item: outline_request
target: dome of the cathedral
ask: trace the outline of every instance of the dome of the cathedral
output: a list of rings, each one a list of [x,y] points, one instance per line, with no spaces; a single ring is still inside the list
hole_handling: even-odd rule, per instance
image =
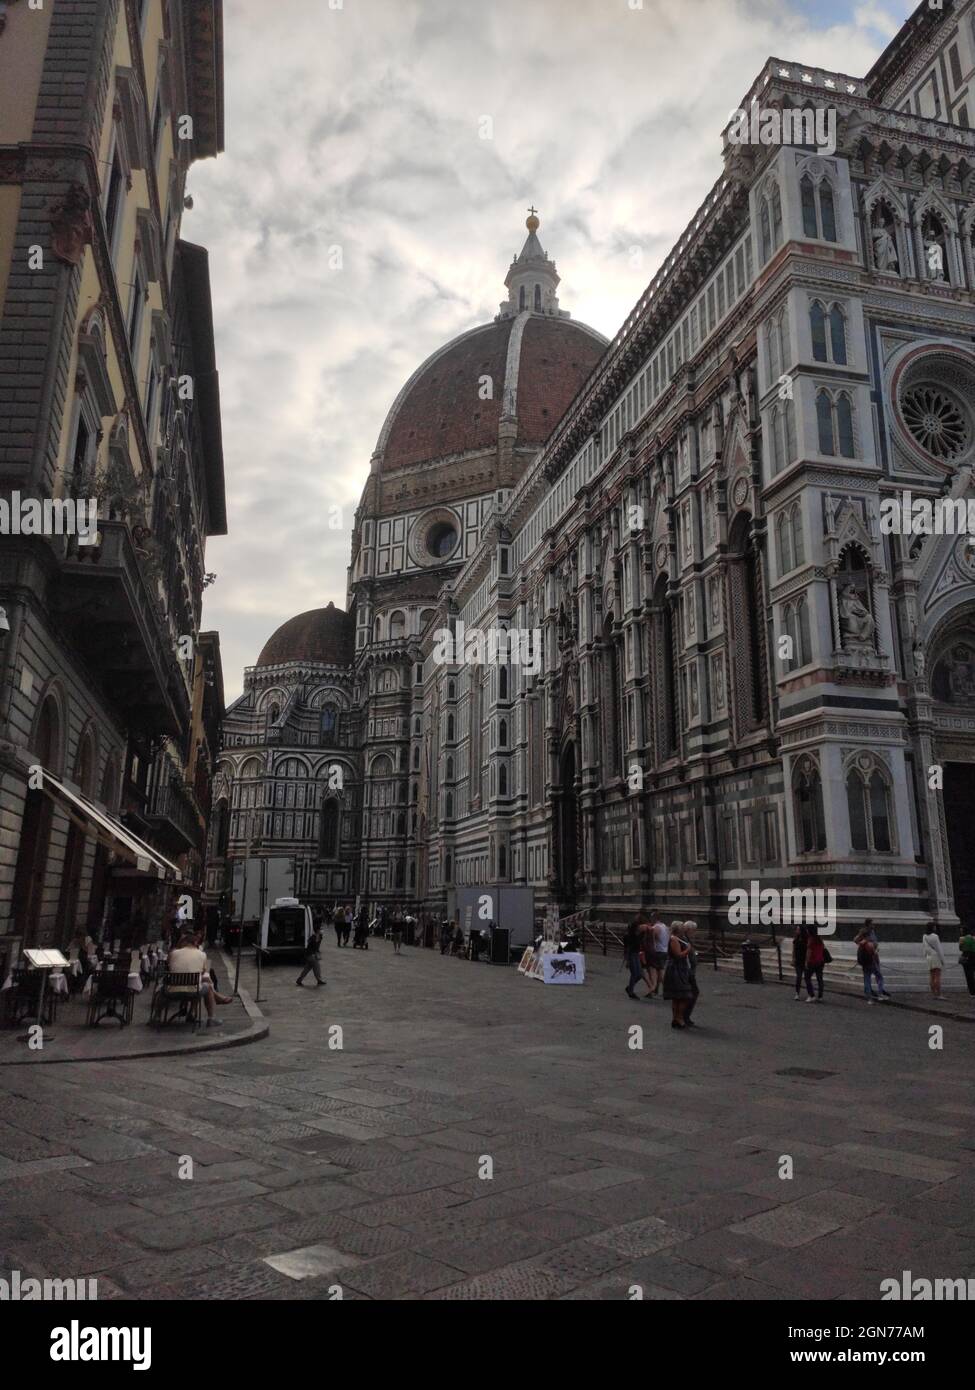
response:
[[[555,293],[560,278],[537,238],[538,218],[533,215],[527,219],[528,236],[520,254],[514,258],[505,281],[510,295],[497,319],[460,335],[431,355],[411,376],[391,407],[377,443],[376,462],[383,473],[470,452],[497,448],[502,421],[515,426],[514,446],[542,446],[605,350],[607,339],[559,309]]]
[[[266,642],[257,661],[257,666],[271,666],[293,661],[302,661],[333,665],[351,665],[354,652],[354,632],[352,620],[349,614],[329,603],[327,607],[311,610],[291,618],[279,627]]]

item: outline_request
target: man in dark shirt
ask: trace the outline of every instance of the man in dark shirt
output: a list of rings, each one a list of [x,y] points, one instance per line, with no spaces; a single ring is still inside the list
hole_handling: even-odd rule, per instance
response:
[[[325,984],[320,972],[319,956],[322,939],[322,931],[316,924],[305,948],[304,966],[296,982],[298,986],[302,987],[305,976],[310,972],[314,973],[317,983],[317,987]]]

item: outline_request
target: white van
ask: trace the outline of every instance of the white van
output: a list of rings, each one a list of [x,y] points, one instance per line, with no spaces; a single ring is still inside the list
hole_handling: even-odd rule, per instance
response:
[[[301,904],[296,897],[278,897],[273,904],[264,910],[257,947],[264,959],[282,956],[303,957],[313,930],[312,908]]]

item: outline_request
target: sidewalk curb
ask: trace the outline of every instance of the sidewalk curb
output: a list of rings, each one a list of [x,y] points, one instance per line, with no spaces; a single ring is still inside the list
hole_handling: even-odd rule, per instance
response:
[[[920,1004],[902,1000],[893,995],[887,1002],[888,1006],[928,1015],[932,1017],[971,1024],[975,1023],[975,1013],[953,1012],[950,1006],[937,1009],[930,1005]],[[858,999],[862,998],[862,992],[848,986],[844,983],[833,981],[832,986],[828,993],[845,998]],[[792,982],[788,979],[767,979],[762,982],[792,988]],[[732,971],[718,970],[719,975],[731,976]],[[742,982],[739,976],[734,976]]]
[[[88,1064],[115,1061],[142,1060],[150,1058],[187,1055],[204,1052],[221,1050],[250,1044],[269,1036],[270,1025],[248,992],[239,987],[238,998],[252,1024],[245,1032],[229,1035],[215,1034],[202,1036],[196,1041],[180,1046],[166,1046],[135,1052],[101,1054],[89,1057],[58,1057],[44,1056],[42,1051],[26,1057],[10,1060],[0,1059],[0,1067],[25,1066],[43,1064],[55,1065]],[[232,972],[225,955],[220,952],[228,978]]]

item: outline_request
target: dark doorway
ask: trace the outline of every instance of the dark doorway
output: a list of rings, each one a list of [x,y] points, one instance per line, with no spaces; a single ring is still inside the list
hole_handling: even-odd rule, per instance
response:
[[[54,807],[50,798],[40,789],[29,789],[26,796],[13,889],[13,907],[15,930],[22,935],[24,946],[39,946],[42,905],[45,887]],[[44,770],[59,770],[60,720],[53,698],[47,698],[41,710],[32,741],[32,749]]]
[[[945,764],[943,793],[955,911],[964,924],[970,929],[975,928],[975,834],[975,764],[949,762]]]

